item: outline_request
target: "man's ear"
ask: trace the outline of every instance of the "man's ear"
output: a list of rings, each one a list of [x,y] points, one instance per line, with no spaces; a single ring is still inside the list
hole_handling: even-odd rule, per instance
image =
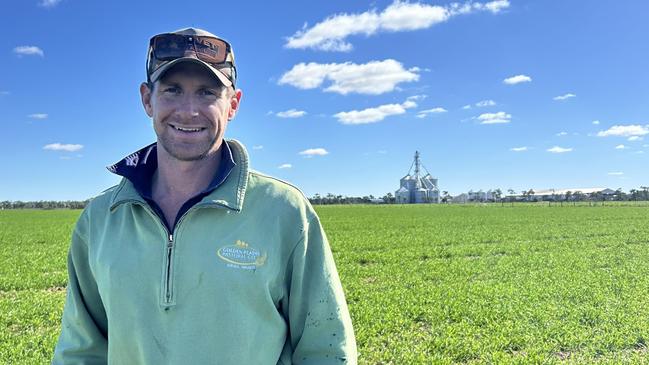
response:
[[[234,93],[234,94],[230,99],[230,107],[228,115],[228,120],[229,120],[233,119],[237,112],[239,108],[242,95],[242,91],[238,88]]]
[[[143,82],[140,86],[140,88],[141,100],[146,113],[149,117],[153,117],[153,113],[151,105],[152,90],[149,87],[147,83]]]

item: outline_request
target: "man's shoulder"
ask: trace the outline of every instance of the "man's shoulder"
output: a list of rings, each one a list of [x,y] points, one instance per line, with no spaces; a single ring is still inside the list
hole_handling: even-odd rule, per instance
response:
[[[278,194],[299,199],[306,199],[306,197],[300,189],[291,183],[273,176],[251,169],[249,172],[250,179],[249,184],[251,189],[262,189],[270,193]]]
[[[255,170],[249,170],[249,178],[247,195],[253,195],[255,200],[261,199],[280,204],[284,204],[298,208],[312,210],[308,200],[305,195],[299,188],[292,184],[276,177],[271,176]]]
[[[97,212],[102,211],[109,211],[114,200],[115,194],[122,188],[125,183],[124,178],[120,183],[110,187],[90,198],[85,210]]]

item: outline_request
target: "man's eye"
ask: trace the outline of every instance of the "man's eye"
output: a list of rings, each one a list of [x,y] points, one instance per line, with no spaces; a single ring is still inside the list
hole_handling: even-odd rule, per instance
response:
[[[168,87],[164,89],[164,92],[170,94],[176,94],[180,93],[180,88],[176,87]]]
[[[200,91],[199,94],[203,96],[214,96],[217,94],[214,91],[206,89],[204,89]]]

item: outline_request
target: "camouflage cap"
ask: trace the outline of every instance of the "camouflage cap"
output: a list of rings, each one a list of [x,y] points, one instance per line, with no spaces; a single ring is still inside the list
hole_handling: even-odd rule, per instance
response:
[[[177,64],[184,62],[192,62],[203,66],[210,71],[226,86],[230,86],[234,87],[236,83],[236,69],[234,55],[231,45],[223,39],[211,33],[201,29],[195,28],[185,28],[169,33],[165,33],[154,36],[151,39],[147,57],[147,80],[150,82],[157,82],[165,72]],[[156,58],[154,50],[153,40],[157,37],[164,34],[173,34],[187,36],[210,37],[225,43],[227,46],[225,50],[225,62],[216,64],[207,62],[201,59],[199,54],[194,50],[190,49],[186,49],[183,56],[178,58],[161,60]]]

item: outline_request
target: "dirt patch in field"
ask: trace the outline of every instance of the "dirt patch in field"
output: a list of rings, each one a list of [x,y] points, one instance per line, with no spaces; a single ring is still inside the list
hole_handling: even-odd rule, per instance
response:
[[[555,354],[561,361],[569,360],[568,359],[572,356],[572,352],[568,351],[560,351]]]
[[[53,286],[55,287],[46,288],[45,291],[52,293],[64,292],[66,291],[66,287],[64,286]]]

